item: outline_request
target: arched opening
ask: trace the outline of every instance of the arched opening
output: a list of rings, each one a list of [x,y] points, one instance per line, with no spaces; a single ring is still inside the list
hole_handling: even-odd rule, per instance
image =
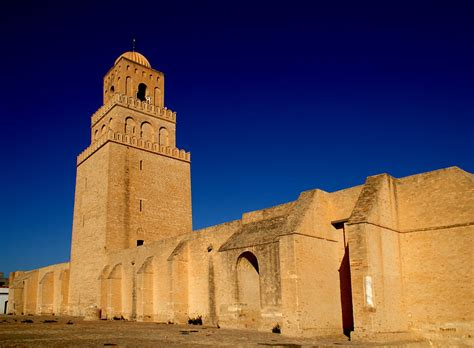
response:
[[[112,270],[108,278],[108,288],[109,292],[108,301],[107,317],[111,319],[116,318],[122,318],[122,265],[118,263]]]
[[[146,99],[146,93],[147,87],[144,83],[140,83],[138,86],[138,89],[136,97],[141,101],[145,101]]]
[[[238,301],[242,306],[242,310],[248,313],[249,317],[254,315],[258,317],[260,313],[261,304],[260,299],[260,278],[258,261],[256,257],[253,253],[246,251],[239,256],[237,263],[238,300]]]
[[[113,94],[115,91],[115,89],[113,85],[112,85],[110,89],[111,94]]]
[[[138,271],[137,274],[137,316],[138,320],[143,321],[153,321],[153,282],[154,278],[153,261],[153,257],[148,257]]]
[[[145,141],[149,140],[153,140],[153,128],[151,124],[147,122],[143,122],[141,126],[141,139],[142,137]]]
[[[135,122],[133,118],[131,117],[127,117],[125,121],[125,133],[131,135],[133,135],[135,132]]]
[[[47,272],[40,281],[41,301],[40,314],[53,314],[54,288],[54,272]]]
[[[161,127],[159,131],[159,143],[160,145],[169,146],[169,136],[168,131],[165,127]]]
[[[105,125],[104,124],[101,128],[101,136],[105,134],[106,134],[107,130],[107,126]]]
[[[127,96],[132,96],[132,84],[131,77],[129,76],[127,76],[125,82],[125,91]]]

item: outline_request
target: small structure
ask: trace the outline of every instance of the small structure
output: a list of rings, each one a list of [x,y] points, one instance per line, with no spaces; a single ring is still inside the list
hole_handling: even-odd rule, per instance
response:
[[[9,290],[8,286],[9,282],[7,277],[5,277],[3,272],[0,272],[0,314],[5,314],[7,313],[8,299]]]

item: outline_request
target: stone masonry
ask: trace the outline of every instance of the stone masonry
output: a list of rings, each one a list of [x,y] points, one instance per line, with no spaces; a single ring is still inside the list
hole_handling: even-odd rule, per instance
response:
[[[368,177],[362,185],[331,193],[316,189],[301,193],[295,201],[269,208],[243,214],[242,219],[194,231],[192,229],[190,153],[176,147],[176,113],[164,107],[164,74],[153,69],[145,57],[136,52],[126,52],[119,57],[104,78],[103,105],[91,118],[91,145],[78,156],[70,262],[27,271],[14,272],[10,276],[9,312],[17,314],[68,314],[94,319],[122,318],[129,320],[183,323],[200,316],[205,324],[269,331],[278,325],[283,334],[297,336],[344,334],[359,338],[398,335],[429,338],[452,337],[468,341],[474,330],[474,175],[456,167],[452,167],[398,179],[385,174]]]

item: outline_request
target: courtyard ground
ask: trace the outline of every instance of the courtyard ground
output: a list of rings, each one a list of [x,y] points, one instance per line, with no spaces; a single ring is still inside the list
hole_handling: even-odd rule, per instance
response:
[[[401,341],[388,343],[376,342],[350,342],[343,336],[311,339],[286,337],[280,334],[228,329],[195,325],[178,325],[155,323],[147,323],[128,321],[85,321],[78,317],[36,316],[24,316],[0,315],[0,347],[101,347],[105,346],[118,347],[258,347],[283,347],[292,348],[303,347],[360,346],[421,347],[430,346],[425,342],[405,342]]]

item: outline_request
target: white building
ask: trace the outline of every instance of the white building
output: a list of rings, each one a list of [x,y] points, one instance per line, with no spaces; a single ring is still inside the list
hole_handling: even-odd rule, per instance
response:
[[[9,292],[9,288],[4,287],[0,287],[0,314],[6,314],[7,312],[8,296]]]

